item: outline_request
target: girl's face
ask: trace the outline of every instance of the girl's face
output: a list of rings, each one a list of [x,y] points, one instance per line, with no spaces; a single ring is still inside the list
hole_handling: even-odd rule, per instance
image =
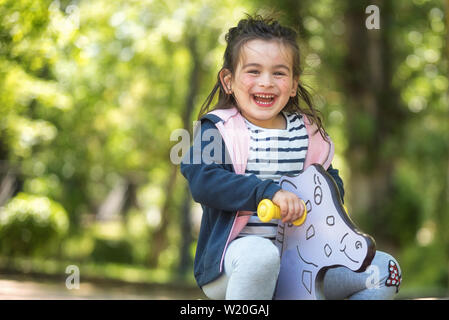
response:
[[[249,41],[243,45],[240,51],[240,58],[234,74],[225,69],[221,75],[224,85],[233,95],[243,116],[255,125],[266,128],[284,129],[286,126],[284,117],[280,113],[288,102],[290,97],[294,97],[297,92],[298,79],[294,79],[293,74],[293,59],[290,48],[277,41],[269,41],[256,39]]]

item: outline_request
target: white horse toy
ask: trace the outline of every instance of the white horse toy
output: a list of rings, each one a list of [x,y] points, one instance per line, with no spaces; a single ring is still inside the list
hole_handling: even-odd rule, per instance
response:
[[[281,253],[281,266],[274,298],[285,300],[299,299],[308,300],[323,299],[322,284],[325,271],[334,267],[343,266],[357,272],[363,272],[371,262],[375,254],[375,242],[372,237],[359,231],[349,217],[342,203],[336,183],[321,165],[313,164],[297,176],[285,176],[280,179],[280,186],[284,189],[294,193],[305,202],[307,212],[298,223],[290,224],[279,223],[278,232],[276,242]],[[259,204],[258,213],[261,220],[265,221],[280,217],[279,208],[269,200],[265,199]]]

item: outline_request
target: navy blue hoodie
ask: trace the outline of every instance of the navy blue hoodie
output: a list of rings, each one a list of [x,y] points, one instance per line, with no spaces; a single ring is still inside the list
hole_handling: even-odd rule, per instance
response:
[[[220,267],[222,257],[228,237],[231,231],[237,211],[241,210],[248,211],[256,211],[259,202],[264,199],[272,199],[275,193],[281,189],[279,185],[272,180],[261,180],[254,175],[247,176],[236,174],[231,163],[230,164],[225,144],[222,140],[216,141],[217,137],[221,137],[215,124],[221,120],[217,115],[207,114],[201,120],[201,132],[196,133],[193,144],[188,153],[181,162],[181,172],[187,180],[194,201],[201,204],[203,212],[194,263],[194,274],[197,284],[201,287],[219,277],[222,271]],[[338,170],[334,169],[330,166],[327,171],[335,179],[343,202],[344,189],[342,181],[338,174]],[[206,147],[209,155],[216,158],[212,163],[198,156],[198,151],[202,154]],[[215,133],[210,140],[205,141],[201,138],[206,131]],[[221,157],[214,154],[214,149],[211,144],[218,144],[221,148]]]

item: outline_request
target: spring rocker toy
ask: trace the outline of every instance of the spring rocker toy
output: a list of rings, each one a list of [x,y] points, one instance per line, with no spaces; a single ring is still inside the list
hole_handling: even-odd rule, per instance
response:
[[[340,197],[337,185],[333,179],[320,164],[313,164],[300,174],[293,176],[283,176],[279,181],[281,188],[294,193],[304,201],[306,211],[303,216],[292,224],[279,223],[276,242],[281,254],[281,263],[279,276],[273,299],[288,300],[310,300],[325,299],[322,290],[322,284],[325,272],[330,268],[344,266],[355,272],[363,272],[370,264],[375,254],[375,242],[372,237],[359,231],[349,217]],[[259,218],[263,221],[268,221],[274,218],[280,219],[280,209],[267,198],[260,202],[257,210]]]

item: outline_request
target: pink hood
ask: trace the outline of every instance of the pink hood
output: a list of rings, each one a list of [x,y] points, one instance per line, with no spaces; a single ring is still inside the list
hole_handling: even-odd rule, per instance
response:
[[[215,110],[209,113],[215,115],[223,120],[215,124],[216,125],[226,145],[229,154],[231,158],[234,169],[237,174],[244,174],[249,153],[249,144],[250,136],[244,118],[236,108],[222,109]],[[327,170],[330,165],[334,155],[334,145],[330,138],[327,136],[328,141],[324,140],[315,124],[311,124],[308,118],[305,116],[303,117],[308,137],[308,147],[303,170],[314,163],[320,164]],[[220,269],[221,271],[224,256],[227,246],[240,232],[246,225],[252,213],[249,211],[239,211],[235,220],[224,250],[221,262]]]

